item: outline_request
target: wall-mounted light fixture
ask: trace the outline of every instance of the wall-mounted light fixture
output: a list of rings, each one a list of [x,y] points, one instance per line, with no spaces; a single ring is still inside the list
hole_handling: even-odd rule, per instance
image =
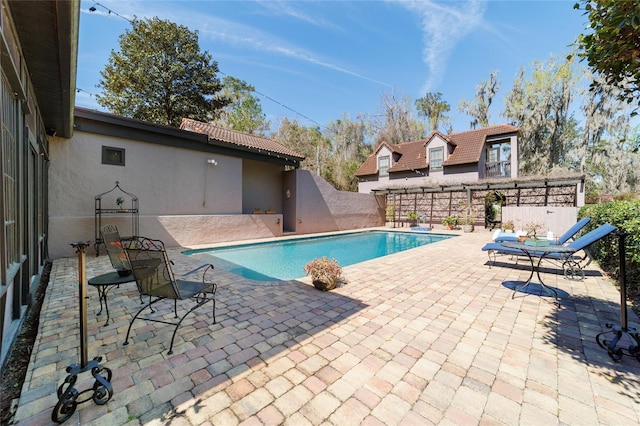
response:
[[[287,199],[291,197],[291,191],[288,189],[287,189],[285,194]]]
[[[216,160],[212,158],[208,159],[207,158],[207,163],[211,165],[216,166],[218,164]]]

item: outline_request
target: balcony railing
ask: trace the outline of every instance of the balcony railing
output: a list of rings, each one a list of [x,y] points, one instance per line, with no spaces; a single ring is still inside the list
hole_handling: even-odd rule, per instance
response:
[[[511,161],[502,161],[500,162],[487,163],[485,167],[485,177],[490,178],[507,178],[511,177]]]

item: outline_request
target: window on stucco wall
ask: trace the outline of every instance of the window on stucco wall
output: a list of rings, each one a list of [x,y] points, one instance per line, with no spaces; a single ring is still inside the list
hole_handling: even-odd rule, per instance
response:
[[[111,165],[125,166],[125,149],[121,148],[102,146],[102,164]]]
[[[378,158],[378,162],[379,176],[388,176],[388,170],[390,166],[390,157],[388,156],[382,156]]]
[[[442,170],[443,166],[442,166],[444,159],[444,150],[443,146],[438,148],[433,148],[429,149],[429,166],[430,170],[435,171]]]

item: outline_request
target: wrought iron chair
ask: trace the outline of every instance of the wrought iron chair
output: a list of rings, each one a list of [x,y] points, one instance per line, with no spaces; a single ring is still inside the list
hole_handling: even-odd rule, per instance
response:
[[[108,224],[101,227],[100,232],[109,257],[112,265],[118,272],[125,275],[131,272],[131,266],[123,247],[123,241],[120,237],[118,229],[115,225]],[[123,240],[125,245],[129,239]]]
[[[215,295],[217,288],[217,282],[207,282],[207,272],[214,269],[213,265],[203,265],[202,281],[191,281],[176,279],[164,245],[162,241],[141,237],[134,237],[124,248],[132,269],[140,294],[149,296],[149,302],[138,311],[131,320],[127,332],[124,345],[128,344],[130,332],[134,322],[148,306],[153,313],[153,306],[164,299],[171,299],[175,302],[173,308],[175,317],[178,321],[170,322],[159,317],[145,316],[141,318],[153,322],[174,325],[174,330],[172,336],[168,354],[172,354],[175,337],[178,329],[187,315],[212,300],[213,323],[216,324],[215,311]],[[178,314],[178,300],[191,300],[195,303],[180,318]]]

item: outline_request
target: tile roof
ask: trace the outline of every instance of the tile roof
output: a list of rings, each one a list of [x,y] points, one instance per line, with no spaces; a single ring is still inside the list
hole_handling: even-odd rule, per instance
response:
[[[477,163],[480,159],[484,145],[486,141],[487,137],[505,134],[517,133],[520,130],[516,127],[508,124],[501,124],[474,130],[449,134],[450,140],[458,146],[453,152],[443,163],[444,166],[465,164],[472,163]]]
[[[222,128],[211,124],[185,118],[183,118],[180,127],[180,129],[202,134],[208,135],[209,138],[258,151],[263,151],[290,157],[301,159],[305,158],[303,155],[291,149],[272,139],[269,139],[258,136]]]
[[[383,142],[373,154],[368,157],[357,172],[355,176],[364,176],[377,174],[378,170],[377,163],[377,155],[380,148],[386,145],[395,155],[397,161],[392,163],[389,169],[389,173],[424,169],[428,167],[428,161],[425,146],[437,135],[455,148],[444,162],[444,166],[472,163],[479,161],[487,137],[518,132],[519,128],[506,124],[502,124],[479,129],[455,133],[448,135],[435,130],[425,139],[399,144],[391,144]]]
[[[427,167],[428,161],[426,154],[425,146],[428,141],[428,139],[421,140],[397,145],[397,152],[401,155],[398,159],[389,169],[390,173],[402,171],[423,169]]]

